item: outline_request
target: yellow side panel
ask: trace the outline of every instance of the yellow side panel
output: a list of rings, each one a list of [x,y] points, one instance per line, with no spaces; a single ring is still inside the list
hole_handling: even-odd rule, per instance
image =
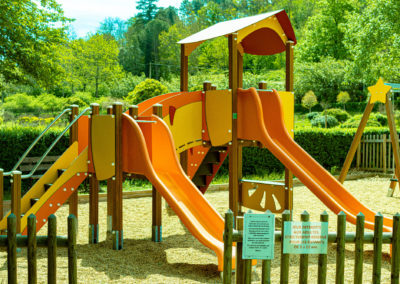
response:
[[[196,102],[188,104],[177,109],[175,113],[174,118],[172,125],[171,124],[169,115],[165,116],[164,120],[167,124],[172,134],[177,152],[179,153],[198,145],[201,145],[202,141],[202,102]]]
[[[280,97],[282,103],[282,107],[284,119],[284,123],[286,127],[287,130],[292,138],[294,137],[294,93],[290,92],[279,91],[278,93]]]
[[[115,120],[109,115],[97,115],[92,117],[91,134],[91,138],[92,154],[94,166],[96,174],[96,178],[99,180],[105,180],[114,176],[115,172]]]
[[[205,110],[206,116],[206,121],[209,135],[212,146],[218,146],[226,144],[232,140],[232,95],[230,90],[215,90],[211,91],[207,91],[205,100],[206,104]]]
[[[44,193],[44,185],[53,183],[58,177],[58,169],[67,169],[74,160],[78,155],[78,143],[74,142],[58,159],[45,173],[32,187],[21,199],[21,213],[26,213],[31,207],[30,200],[33,198],[40,198]],[[1,221],[0,226],[0,230],[6,229],[6,219],[10,213],[9,211]]]

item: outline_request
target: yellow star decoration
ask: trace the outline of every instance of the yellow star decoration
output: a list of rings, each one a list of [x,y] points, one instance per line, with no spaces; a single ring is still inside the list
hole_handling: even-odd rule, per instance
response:
[[[390,91],[391,87],[386,85],[384,85],[382,78],[379,78],[379,79],[375,85],[368,87],[368,89],[371,95],[370,100],[370,102],[371,104],[376,102],[379,101],[383,103],[387,102],[386,101],[386,94]]]

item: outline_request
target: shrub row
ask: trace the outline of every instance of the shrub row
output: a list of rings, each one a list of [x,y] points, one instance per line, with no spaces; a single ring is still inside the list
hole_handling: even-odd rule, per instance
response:
[[[333,167],[341,169],[354,136],[356,129],[344,129],[336,128],[332,129],[316,128],[311,129],[304,129],[296,130],[295,135],[295,141],[319,163],[326,169],[330,171]],[[251,148],[243,148],[243,175],[261,175],[267,172],[282,172],[284,167],[267,149]],[[387,128],[380,127],[378,128],[366,128],[364,134],[390,134]],[[226,174],[228,171],[228,163],[226,160],[219,174]]]

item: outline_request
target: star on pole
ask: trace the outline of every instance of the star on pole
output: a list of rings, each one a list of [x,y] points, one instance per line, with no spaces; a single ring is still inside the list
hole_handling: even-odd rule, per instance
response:
[[[390,91],[391,87],[384,84],[384,83],[381,77],[379,79],[375,85],[368,87],[368,89],[371,95],[370,100],[370,104],[374,103],[378,101],[384,103],[386,102],[386,94]]]

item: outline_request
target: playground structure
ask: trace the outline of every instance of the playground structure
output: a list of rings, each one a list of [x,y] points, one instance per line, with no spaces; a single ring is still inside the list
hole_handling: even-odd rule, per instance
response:
[[[46,152],[32,171],[27,176],[15,170],[37,141],[36,139],[11,172],[0,172],[0,190],[2,194],[3,176],[12,176],[12,212],[16,215],[17,233],[27,234],[27,217],[34,213],[37,217],[37,231],[45,224],[49,215],[53,213],[68,199],[71,213],[77,216],[77,187],[88,177],[90,188],[89,243],[97,243],[99,239],[98,216],[99,181],[107,180],[107,231],[113,235],[113,248],[118,250],[123,248],[122,197],[123,179],[143,175],[153,184],[153,195],[152,240],[159,243],[162,239],[161,196],[165,199],[191,233],[203,244],[214,251],[218,258],[218,270],[223,271],[223,244],[224,220],[203,196],[204,192],[225,158],[229,153],[229,206],[235,217],[242,214],[242,206],[261,211],[270,210],[277,213],[292,209],[293,193],[293,173],[328,207],[337,215],[341,210],[346,213],[348,222],[356,223],[356,214],[363,212],[365,216],[365,227],[373,230],[375,213],[364,206],[298,145],[293,141],[293,47],[296,41],[288,16],[282,10],[265,14],[217,24],[181,41],[181,92],[161,95],[131,107],[124,114],[121,103],[115,103],[106,115],[99,115],[99,105],[93,104],[79,113],[77,105],[65,111],[54,120],[70,112],[70,123]],[[209,82],[205,84],[204,91],[188,92],[188,61],[190,53],[204,41],[219,36],[227,36],[229,45],[229,90],[215,90]],[[260,84],[260,89],[242,90],[242,76],[243,54],[269,55],[278,53],[286,51],[286,91],[266,90],[266,84]],[[241,173],[242,163],[242,147],[267,147],[285,166],[285,184],[244,180]],[[21,199],[21,179],[29,177],[65,132],[70,130],[70,146],[44,175],[33,186]],[[383,218],[383,230],[391,231],[392,219]],[[0,222],[0,230],[6,230],[6,215]],[[46,129],[38,138],[44,135]]]
[[[399,84],[388,83],[384,83],[382,79],[380,78],[375,86],[367,87],[371,95],[369,99],[358,128],[351,145],[342,168],[339,178],[339,182],[343,183],[347,175],[349,169],[361,140],[365,128],[370,114],[372,111],[376,102],[380,102],[386,105],[385,106],[387,117],[390,134],[391,143],[393,151],[394,160],[395,166],[394,175],[390,183],[387,196],[393,196],[394,191],[400,175],[400,165],[399,142],[395,121],[395,117],[393,112],[392,95],[399,92]]]

